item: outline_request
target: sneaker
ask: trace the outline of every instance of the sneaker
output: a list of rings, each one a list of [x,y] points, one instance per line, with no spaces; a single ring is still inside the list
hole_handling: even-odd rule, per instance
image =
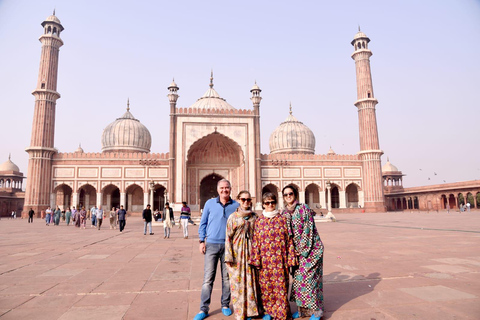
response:
[[[296,312],[292,315],[293,320],[294,319],[300,318],[300,315],[298,311]]]
[[[265,320],[272,320],[272,318],[269,314],[265,314],[262,319]]]
[[[208,314],[202,311],[200,312],[195,316],[193,320],[202,320],[206,318],[207,316],[208,318]]]
[[[232,315],[232,312],[230,308],[228,307],[222,307],[222,311],[223,315],[228,316]]]
[[[315,314],[312,315],[309,320],[320,320],[323,316],[323,311],[321,311],[319,316],[315,316]],[[317,313],[318,315],[318,312]]]
[[[150,235],[154,235],[154,233],[150,233]]]

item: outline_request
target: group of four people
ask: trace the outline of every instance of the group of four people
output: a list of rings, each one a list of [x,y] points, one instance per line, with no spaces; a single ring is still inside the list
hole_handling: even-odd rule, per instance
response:
[[[252,199],[249,191],[241,191],[237,197],[238,202],[230,198],[231,186],[228,180],[223,179],[218,182],[217,189],[219,196],[206,202],[199,227],[199,251],[205,255],[204,278],[201,293],[200,311],[193,320],[201,320],[208,317],[210,301],[218,262],[220,262],[222,281],[222,294],[221,299],[222,313],[227,316],[232,314],[229,304],[231,299],[237,320],[262,316],[264,320],[300,318],[310,316],[310,320],[319,320],[323,315],[323,245],[315,225],[312,211],[304,204],[298,203],[298,189],[291,184],[282,189],[285,208],[277,210],[277,198],[275,194],[265,193],[262,198],[263,213],[258,216],[252,209]],[[295,302],[299,309],[292,316],[288,297],[289,281],[289,272],[292,278],[290,301]]]

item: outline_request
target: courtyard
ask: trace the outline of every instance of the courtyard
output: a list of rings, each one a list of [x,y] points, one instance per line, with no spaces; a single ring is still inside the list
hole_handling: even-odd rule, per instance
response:
[[[7,319],[192,319],[199,310],[200,295],[203,273],[203,257],[198,250],[198,226],[189,226],[190,238],[184,240],[180,229],[174,228],[170,239],[164,239],[162,224],[154,225],[154,235],[143,235],[143,220],[134,216],[128,220],[125,231],[110,230],[106,222],[100,231],[90,227],[79,229],[61,222],[59,226],[46,226],[43,220],[37,219],[30,225],[26,219],[0,219],[0,319]],[[336,214],[337,223],[316,223],[325,246],[324,277],[325,319],[480,319],[480,211],[456,212],[413,212]],[[212,301],[209,319],[225,319],[220,310],[220,282],[217,275]]]

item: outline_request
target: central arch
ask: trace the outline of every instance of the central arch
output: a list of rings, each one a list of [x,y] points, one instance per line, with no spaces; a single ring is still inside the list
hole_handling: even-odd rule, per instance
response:
[[[184,188],[185,200],[195,208],[202,209],[206,201],[212,197],[216,196],[216,185],[219,179],[224,178],[229,180],[232,185],[232,195],[235,195],[238,191],[246,188],[247,182],[247,175],[245,163],[245,158],[242,149],[235,141],[224,135],[215,131],[192,144],[188,151],[186,164],[187,182]]]

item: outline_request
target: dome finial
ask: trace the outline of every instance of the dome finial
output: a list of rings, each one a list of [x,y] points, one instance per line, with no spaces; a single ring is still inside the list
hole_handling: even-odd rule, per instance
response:
[[[387,162],[389,162],[389,157],[387,157]]]
[[[361,29],[359,23],[358,26],[358,31],[361,32]]]
[[[7,159],[11,160],[11,153],[9,153],[9,158]]]
[[[209,84],[210,88],[213,88],[214,84],[213,83],[213,69],[211,70],[210,85]]]
[[[127,98],[127,111],[131,110],[130,109],[129,104],[130,106],[129,99],[130,98]]]
[[[292,105],[290,101],[289,114],[292,115]]]
[[[54,7],[53,14],[55,17],[55,9]]]

